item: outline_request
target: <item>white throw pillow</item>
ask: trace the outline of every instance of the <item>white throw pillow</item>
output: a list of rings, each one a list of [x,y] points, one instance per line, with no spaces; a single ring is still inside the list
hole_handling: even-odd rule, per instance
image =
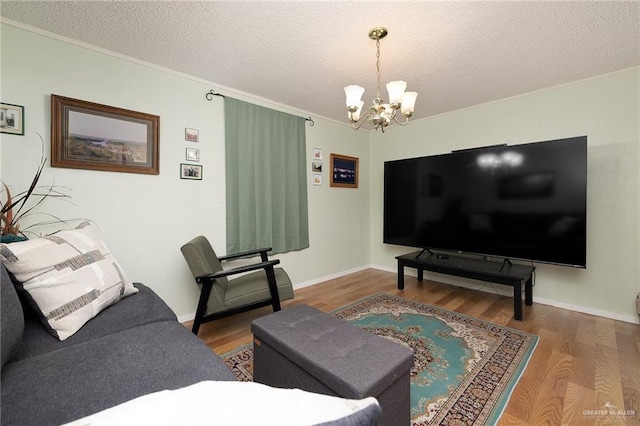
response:
[[[367,397],[359,400],[314,393],[298,389],[283,389],[252,382],[214,381],[204,381],[175,390],[165,390],[145,395],[69,423],[63,426],[165,426],[188,425],[279,426],[308,426],[324,424],[345,425],[370,425],[379,416],[380,410],[379,403],[375,397]],[[202,409],[211,405],[215,400],[215,411]]]
[[[116,303],[124,297],[138,292],[101,239],[88,222],[84,222],[74,230],[62,231],[43,237],[22,242],[0,245],[0,257],[5,266],[21,284],[22,290],[27,293],[31,303],[38,312],[49,332],[62,341],[72,335],[105,308]]]

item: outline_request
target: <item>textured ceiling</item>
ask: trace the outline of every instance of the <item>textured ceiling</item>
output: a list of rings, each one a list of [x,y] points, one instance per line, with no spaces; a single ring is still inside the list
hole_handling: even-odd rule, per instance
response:
[[[368,31],[375,26],[387,26],[390,34],[381,41],[382,98],[387,96],[384,83],[402,78],[408,82],[408,90],[419,92],[414,118],[421,118],[638,65],[640,61],[640,2],[584,1],[569,2],[505,1],[402,2],[292,1],[285,2],[237,1],[3,1],[0,10],[2,17],[38,28],[212,82],[212,88],[225,94],[225,89],[259,96],[312,114],[346,122],[343,86],[357,83],[366,89],[363,99],[366,105],[376,95],[375,42],[368,38]]]

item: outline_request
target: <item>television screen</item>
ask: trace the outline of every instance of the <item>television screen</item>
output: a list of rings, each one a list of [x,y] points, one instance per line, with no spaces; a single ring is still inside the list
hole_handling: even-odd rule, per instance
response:
[[[564,265],[586,268],[586,193],[587,171],[587,138],[584,136],[557,140],[516,145],[506,145],[457,151],[447,154],[385,162],[383,238],[384,243],[423,248]]]

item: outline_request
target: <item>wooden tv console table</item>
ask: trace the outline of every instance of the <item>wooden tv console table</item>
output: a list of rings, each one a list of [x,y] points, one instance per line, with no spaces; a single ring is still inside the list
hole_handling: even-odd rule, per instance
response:
[[[399,290],[404,290],[404,267],[417,268],[417,277],[418,281],[423,281],[423,271],[429,271],[512,286],[514,290],[514,316],[516,320],[522,320],[523,316],[522,299],[522,289],[524,285],[525,295],[525,304],[532,306],[533,276],[536,267],[532,265],[525,265],[513,264],[507,259],[503,262],[491,261],[479,258],[471,258],[459,256],[438,254],[425,251],[417,251],[396,257],[398,272],[397,284]]]

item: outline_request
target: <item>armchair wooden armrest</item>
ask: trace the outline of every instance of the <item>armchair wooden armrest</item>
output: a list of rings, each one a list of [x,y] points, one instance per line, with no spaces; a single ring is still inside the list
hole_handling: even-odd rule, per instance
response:
[[[280,263],[280,259],[274,259],[272,260],[255,264],[247,265],[220,271],[210,274],[198,276],[196,277],[196,281],[200,283],[208,281],[212,281],[218,278],[225,277],[251,271],[262,269],[266,269],[274,266]]]
[[[218,256],[219,261],[225,261],[242,258],[249,257],[253,257],[259,254],[264,262],[267,260],[267,252],[272,250],[271,246],[266,248],[262,248],[245,251],[237,253],[229,254],[222,256]]]

